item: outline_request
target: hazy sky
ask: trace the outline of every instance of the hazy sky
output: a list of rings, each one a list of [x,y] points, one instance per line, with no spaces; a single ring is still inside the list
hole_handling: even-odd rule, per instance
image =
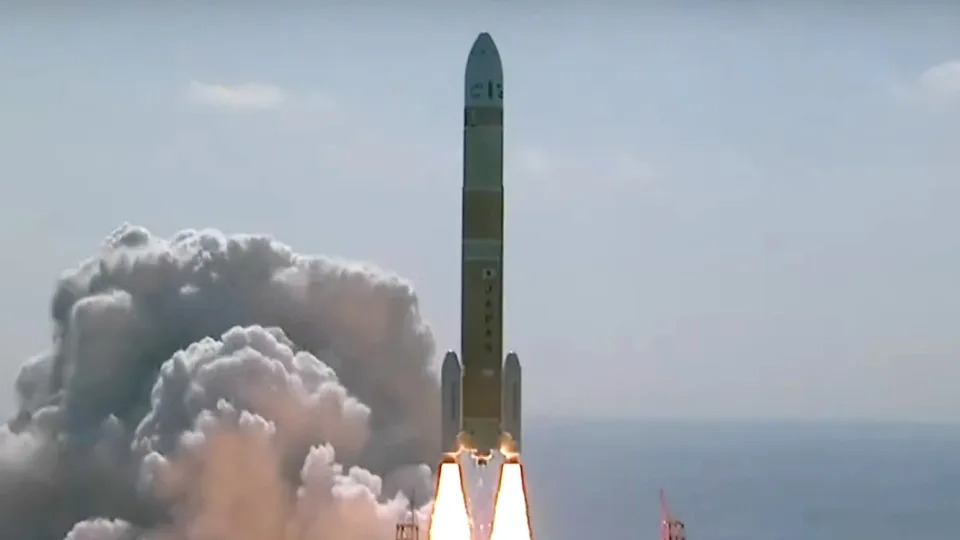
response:
[[[524,362],[525,414],[735,417],[820,417],[960,420],[960,32],[960,11],[910,6],[845,12],[794,1],[791,8],[719,8],[615,7],[624,3],[554,4],[552,16],[494,1],[488,9],[429,10],[425,1],[416,7],[355,10],[290,7],[58,9],[0,9],[0,298],[2,411],[9,411],[16,368],[47,341],[49,296],[59,271],[94,253],[102,238],[125,219],[165,235],[187,226],[272,234],[297,250],[372,261],[413,281],[436,335],[438,351],[458,344],[460,169],[463,67],[475,34],[490,30],[502,53],[506,80],[506,341]]]

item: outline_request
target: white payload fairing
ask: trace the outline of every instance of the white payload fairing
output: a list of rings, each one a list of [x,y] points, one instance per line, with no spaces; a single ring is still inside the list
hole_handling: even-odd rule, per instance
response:
[[[489,33],[480,33],[471,48],[465,69],[463,159],[461,282],[461,362],[454,351],[447,352],[442,367],[442,451],[446,453],[469,452],[481,463],[485,463],[495,449],[519,454],[521,437],[521,376],[519,359],[513,351],[503,358],[503,242],[504,238],[503,207],[503,70],[498,50]]]

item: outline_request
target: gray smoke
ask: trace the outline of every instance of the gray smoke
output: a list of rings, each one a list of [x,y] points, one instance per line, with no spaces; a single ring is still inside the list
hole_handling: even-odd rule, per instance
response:
[[[124,225],[107,237],[100,254],[61,276],[51,305],[55,331],[50,349],[26,362],[16,382],[20,411],[0,432],[0,540],[387,540],[406,509],[410,495],[427,502],[432,491],[430,467],[438,458],[439,393],[431,332],[421,317],[412,287],[401,279],[371,267],[300,255],[267,237],[186,230],[165,241],[142,228]]]

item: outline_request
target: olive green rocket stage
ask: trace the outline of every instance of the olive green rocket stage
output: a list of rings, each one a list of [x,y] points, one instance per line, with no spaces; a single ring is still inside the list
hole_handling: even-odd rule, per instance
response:
[[[459,360],[455,351],[446,352],[441,372],[443,452],[455,454],[466,450],[481,464],[486,464],[494,451],[519,454],[521,438],[521,375],[519,359],[513,352],[503,357],[503,254],[504,231],[503,146],[504,92],[502,63],[496,46],[488,32],[478,36],[469,53],[465,73],[463,152],[461,285],[461,343]]]

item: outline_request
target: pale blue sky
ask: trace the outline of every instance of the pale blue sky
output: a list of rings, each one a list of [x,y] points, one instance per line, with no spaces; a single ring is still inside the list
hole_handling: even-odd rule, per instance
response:
[[[467,52],[478,31],[490,31],[502,52],[506,81],[507,290],[506,339],[524,363],[526,413],[647,416],[861,418],[960,420],[960,62],[960,10],[911,7],[846,11],[803,2],[790,8],[673,8],[558,5],[551,16],[493,1],[486,8],[325,10],[301,7],[30,9],[0,11],[0,252],[2,258],[0,399],[9,411],[13,376],[22,360],[45,345],[52,283],[60,271],[94,252],[102,237],[126,219],[166,235],[181,228],[212,226],[231,232],[268,232],[297,250],[373,261],[414,281],[441,352],[457,344],[462,76]]]

